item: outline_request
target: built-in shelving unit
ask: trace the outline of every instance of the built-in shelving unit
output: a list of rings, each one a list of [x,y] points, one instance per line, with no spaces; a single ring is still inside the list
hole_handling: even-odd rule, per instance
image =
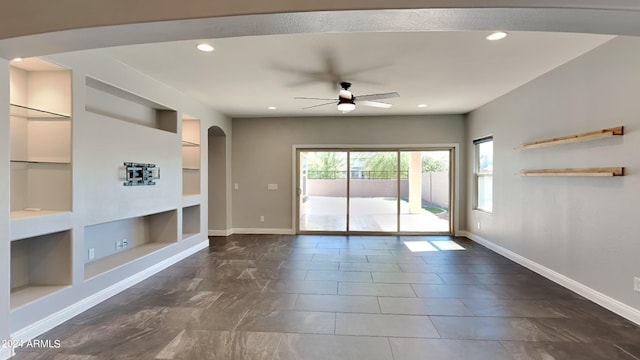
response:
[[[200,135],[200,121],[189,117],[184,117],[182,123],[182,159],[183,181],[183,195],[187,196],[200,194],[201,160]]]
[[[29,58],[10,63],[9,99],[5,99],[5,130],[1,143],[6,146],[5,161],[8,195],[3,197],[7,212],[3,227],[6,261],[0,261],[0,273],[6,276],[2,305],[0,330],[7,336],[33,337],[38,331],[59,321],[58,312],[94,303],[188,254],[207,245],[203,195],[207,186],[202,178],[206,167],[201,150],[201,127],[211,120],[180,116],[184,110],[199,111],[199,107],[176,92],[116,62],[89,63],[70,61],[63,55],[49,59]],[[126,169],[125,163],[153,164],[164,171],[155,186],[124,186],[125,178],[140,175],[136,169]],[[81,64],[73,71],[50,61]]]
[[[167,107],[91,77],[86,77],[86,100],[85,107],[86,111],[93,113],[139,125],[170,132],[177,133],[178,120],[176,111]]]
[[[37,64],[28,64],[11,66],[10,71],[10,192],[11,196],[10,207],[12,220],[35,219],[39,217],[72,211],[71,120],[71,73],[68,69],[40,60]]]
[[[84,238],[86,254],[84,274],[85,279],[89,279],[139,259],[178,241],[177,209],[158,213],[93,225],[85,227]]]
[[[554,169],[535,169],[521,170],[519,174],[521,176],[535,176],[542,177],[540,176],[553,177],[601,177],[624,176],[624,167],[603,167],[601,168],[576,168]]]
[[[10,264],[11,282],[11,308],[13,309],[30,303],[71,285],[71,231],[66,231],[42,235],[13,241],[10,243],[11,251]]]
[[[623,126],[617,126],[619,127],[610,128],[594,131],[573,135],[526,143],[516,148],[518,150],[525,150],[538,148],[579,142],[588,141],[616,136],[620,136],[624,134],[624,130]]]

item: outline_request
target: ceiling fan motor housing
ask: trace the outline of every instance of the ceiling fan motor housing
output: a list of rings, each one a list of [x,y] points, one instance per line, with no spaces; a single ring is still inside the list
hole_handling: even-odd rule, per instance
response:
[[[356,100],[352,93],[348,90],[350,88],[351,84],[352,83],[346,82],[340,82],[340,84],[342,88],[339,92],[339,100],[343,99],[351,101],[352,101]]]

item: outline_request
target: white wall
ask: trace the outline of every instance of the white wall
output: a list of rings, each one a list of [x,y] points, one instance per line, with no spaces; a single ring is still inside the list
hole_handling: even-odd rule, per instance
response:
[[[279,118],[233,119],[233,151],[232,182],[239,185],[239,190],[233,190],[233,229],[273,229],[285,232],[295,228],[292,219],[293,174],[292,153],[294,145],[378,145],[382,144],[399,145],[406,144],[419,145],[464,143],[464,117],[460,115],[444,115],[440,116],[370,117],[355,117],[351,116],[320,118]],[[278,191],[267,191],[267,184],[278,184]],[[260,215],[265,215],[265,223],[260,222]],[[465,194],[459,194],[463,200]]]
[[[10,177],[9,163],[8,159],[10,158],[9,123],[7,114],[9,114],[9,93],[9,65],[7,61],[0,59],[0,99],[4,100],[0,102],[0,140],[0,204],[6,204],[0,208],[0,339],[10,339],[10,317],[9,313],[10,303],[10,245],[8,240],[10,236],[10,228],[9,224],[10,210],[9,206],[10,200],[10,189],[9,185]],[[8,349],[0,349],[0,359],[8,354]]]
[[[566,278],[578,288],[583,285],[614,300],[609,302],[635,316],[635,322],[640,321],[640,293],[633,291],[633,277],[640,277],[637,206],[640,202],[640,103],[640,38],[617,38],[470,113],[467,143],[486,135],[494,135],[494,193],[493,214],[489,215],[473,210],[468,210],[466,227],[470,232]],[[521,169],[578,167],[601,167],[606,166],[625,166],[626,176],[613,178],[520,177],[515,175]],[[621,137],[517,152],[514,148],[523,143],[617,126],[625,125],[625,135]],[[473,180],[468,173],[468,203],[472,205]],[[466,165],[471,169],[472,149],[468,148]]]

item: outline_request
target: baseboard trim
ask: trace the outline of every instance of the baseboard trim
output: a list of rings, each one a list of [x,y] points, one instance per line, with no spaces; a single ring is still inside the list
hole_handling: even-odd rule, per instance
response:
[[[275,228],[276,229],[262,228],[235,228],[231,230],[233,234],[268,234],[287,235],[291,235],[295,234],[295,230],[291,229]]]
[[[150,267],[96,293],[34,323],[11,334],[11,339],[20,342],[25,342],[34,338],[42,334],[111,297],[166,268],[171,265],[209,246],[209,241],[205,240]]]
[[[606,295],[583,284],[516,253],[492,242],[482,237],[467,231],[459,231],[456,235],[463,236],[486,247],[539,274],[553,281],[566,288],[571,290],[609,310],[639,325],[640,325],[640,310],[632,307]]]
[[[286,229],[278,228],[274,229],[264,228],[233,228],[235,229],[219,230],[208,230],[208,236],[229,236],[233,234],[267,234],[290,235],[294,235],[296,230],[290,229]]]
[[[232,230],[230,229],[226,229],[228,230],[208,230],[208,236],[229,236],[233,234]]]

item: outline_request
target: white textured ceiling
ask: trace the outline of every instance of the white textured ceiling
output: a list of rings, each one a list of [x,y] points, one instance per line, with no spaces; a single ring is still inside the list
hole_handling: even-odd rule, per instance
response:
[[[485,41],[486,32],[473,31],[453,32],[429,32],[387,32],[331,33],[256,36],[207,40],[217,49],[212,53],[196,51],[197,40],[126,46],[104,50],[121,61],[195,98],[232,117],[293,116],[324,116],[341,115],[333,105],[305,110],[301,108],[323,102],[310,100],[294,100],[295,96],[327,98],[337,98],[337,92],[328,74],[338,74],[338,79],[353,82],[352,91],[355,95],[397,91],[401,97],[387,100],[394,106],[387,109],[358,106],[352,115],[460,114],[473,110],[596,47],[609,40],[612,36],[563,33],[513,32],[504,41]],[[427,108],[417,108],[422,103],[428,104]],[[276,106],[277,110],[268,110],[268,106]]]

